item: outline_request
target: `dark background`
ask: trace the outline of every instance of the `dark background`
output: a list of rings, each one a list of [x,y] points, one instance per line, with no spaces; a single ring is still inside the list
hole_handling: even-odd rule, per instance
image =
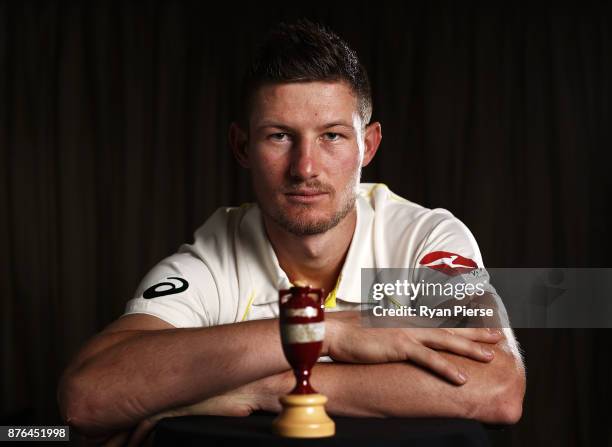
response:
[[[602,7],[535,7],[511,3],[501,6],[463,2],[386,3],[379,1],[289,6],[282,2],[245,6],[223,2],[215,6],[201,2],[0,2],[0,416],[12,423],[59,423],[54,392],[61,371],[82,342],[119,316],[146,270],[192,237],[192,233],[217,207],[251,200],[248,177],[233,160],[226,143],[227,126],[236,111],[240,75],[255,42],[269,26],[284,18],[308,17],[330,25],[355,48],[369,72],[374,93],[374,117],[383,124],[383,143],[374,163],[364,171],[364,180],[383,182],[400,195],[425,206],[447,208],[466,223],[476,237],[488,267],[609,267],[608,195],[611,190],[606,158],[611,146],[612,53],[611,18]],[[517,426],[494,435],[499,445],[612,445],[609,423],[612,394],[612,337],[609,330],[530,330],[516,330],[526,358],[528,385],[523,419]]]

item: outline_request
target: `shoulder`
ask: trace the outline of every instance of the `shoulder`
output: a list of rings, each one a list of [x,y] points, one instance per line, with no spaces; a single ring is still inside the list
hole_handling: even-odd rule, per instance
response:
[[[244,223],[249,217],[257,212],[255,204],[247,203],[237,207],[223,207],[216,210],[194,233],[194,241],[190,244],[183,244],[179,249],[179,253],[188,253],[205,263],[214,275],[224,273],[223,265],[236,255],[235,247]]]
[[[251,203],[246,203],[238,207],[223,207],[219,208],[195,231],[194,236],[195,242],[213,239],[220,241],[227,241],[231,239],[247,214],[251,212],[257,206]]]
[[[436,208],[430,209],[400,196],[389,189],[387,185],[380,183],[372,184],[364,183],[360,185],[359,195],[366,200],[374,212],[376,219],[383,220],[386,225],[396,225],[395,229],[400,230],[409,226],[420,225],[430,229],[444,222],[450,223],[451,222],[462,225],[460,221],[448,210],[441,208]]]
[[[141,281],[132,300],[127,303],[126,313],[149,313],[161,318],[177,327],[194,327],[214,325],[232,320],[238,309],[237,294],[234,290],[237,276],[234,268],[236,255],[236,235],[242,221],[250,206],[246,205],[238,208],[220,208],[200,227],[194,232],[194,241],[190,244],[182,244],[177,253],[163,259],[151,268]]]
[[[461,255],[472,257],[478,265],[482,265],[481,255],[475,239],[472,233],[465,224],[448,210],[441,208],[428,208],[406,199],[394,193],[385,184],[360,184],[360,195],[361,201],[365,199],[372,210],[377,231],[377,245],[385,245],[388,261],[397,266],[417,266],[424,256],[436,251],[457,252]]]

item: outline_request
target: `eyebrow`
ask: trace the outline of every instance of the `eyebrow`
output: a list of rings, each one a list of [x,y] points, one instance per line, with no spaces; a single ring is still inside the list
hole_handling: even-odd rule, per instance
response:
[[[271,121],[265,121],[258,126],[257,126],[256,130],[261,130],[261,129],[270,127],[277,128],[283,130],[290,131],[295,130],[288,126],[277,122]],[[333,122],[325,124],[319,127],[319,129],[328,129],[334,127],[343,127],[349,130],[354,130],[352,125],[342,121],[336,121],[338,122]]]

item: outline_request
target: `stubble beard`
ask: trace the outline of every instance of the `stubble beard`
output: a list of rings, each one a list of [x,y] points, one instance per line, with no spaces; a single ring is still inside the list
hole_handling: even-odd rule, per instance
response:
[[[361,172],[361,168],[350,182],[350,186],[342,192],[341,203],[340,207],[331,217],[314,220],[300,217],[298,212],[298,217],[291,217],[284,213],[282,209],[278,208],[266,211],[260,204],[262,211],[266,213],[270,219],[283,229],[296,236],[307,236],[321,234],[327,232],[335,227],[354,209],[357,196],[357,188]],[[295,205],[293,206],[301,206],[306,213],[310,207],[307,203],[303,205]],[[335,194],[335,192],[330,192],[330,194]]]

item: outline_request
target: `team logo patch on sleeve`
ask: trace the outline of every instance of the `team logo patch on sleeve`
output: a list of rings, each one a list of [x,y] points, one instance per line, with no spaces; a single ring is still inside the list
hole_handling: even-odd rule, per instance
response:
[[[470,272],[478,267],[475,261],[457,254],[451,252],[441,251],[436,251],[427,254],[420,260],[419,264],[426,267],[442,272],[450,276],[454,276]]]
[[[177,277],[169,277],[165,279],[172,281],[166,281],[158,283],[152,286],[145,290],[143,294],[143,298],[149,299],[175,294],[180,293],[188,289],[189,283],[185,279]]]

